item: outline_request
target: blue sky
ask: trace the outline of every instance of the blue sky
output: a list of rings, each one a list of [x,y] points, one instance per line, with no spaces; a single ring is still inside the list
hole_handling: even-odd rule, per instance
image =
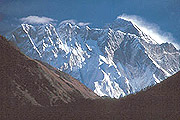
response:
[[[24,17],[33,16],[42,16],[51,18],[56,20],[59,22],[64,21],[62,20],[72,19],[76,20],[80,22],[86,22],[91,23],[90,26],[97,27],[102,27],[116,19],[120,15],[124,14],[129,15],[134,15],[139,17],[145,21],[153,24],[157,26],[157,28],[161,30],[164,35],[168,32],[172,34],[178,44],[180,44],[180,0],[48,0],[0,0],[0,34],[4,34],[15,27],[21,22],[20,19]]]

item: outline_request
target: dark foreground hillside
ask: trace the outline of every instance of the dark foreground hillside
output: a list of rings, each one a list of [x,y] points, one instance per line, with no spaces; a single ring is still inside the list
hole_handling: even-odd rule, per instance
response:
[[[24,105],[33,106],[45,107],[50,106],[58,106],[72,102],[78,101],[82,99],[93,99],[100,98],[96,94],[81,83],[69,75],[65,73],[59,71],[52,67],[38,61],[31,59],[24,55],[15,47],[4,38],[0,35],[0,104],[1,110],[4,109],[10,110],[12,108],[17,108]],[[0,114],[1,116],[3,112],[7,112],[3,110]]]
[[[8,118],[19,119],[30,119],[37,120],[41,119],[48,120],[67,120],[65,119],[74,120],[105,120],[103,119],[112,120],[180,120],[180,90],[179,84],[180,76],[180,72],[161,83],[144,92],[141,92],[135,95],[131,95],[126,97],[119,100],[109,99],[84,100],[80,100],[73,103],[65,104],[55,107],[30,107],[24,106],[20,108],[9,111],[6,111]]]
[[[15,52],[14,53],[15,49],[11,47],[7,41],[3,43],[0,39],[0,80],[0,97],[1,103],[0,115],[0,119],[27,120],[41,120],[39,119],[48,120],[67,120],[65,119],[74,120],[78,119],[87,120],[95,120],[93,119],[102,120],[106,119],[113,120],[180,120],[180,72],[179,72],[160,83],[156,85],[145,91],[142,91],[135,95],[130,95],[126,97],[122,98],[118,100],[106,98],[107,99],[94,99],[98,96],[95,95],[88,89],[71,77],[63,73],[57,71],[51,67],[47,65],[41,64],[40,62],[32,60],[23,55],[19,52]],[[31,81],[36,81],[38,84],[38,88],[34,82]],[[57,75],[59,79],[54,79]],[[54,100],[60,102],[51,102]],[[90,99],[83,99],[85,98],[92,98]],[[20,55],[21,59],[18,59]],[[57,99],[51,99],[55,97]]]

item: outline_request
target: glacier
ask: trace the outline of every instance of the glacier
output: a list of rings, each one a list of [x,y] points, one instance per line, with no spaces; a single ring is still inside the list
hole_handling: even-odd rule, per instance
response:
[[[180,50],[174,47],[174,45],[170,43],[166,43],[158,44],[157,42],[144,32],[135,24],[130,21],[120,18],[118,18],[103,28],[90,28],[88,25],[80,26],[76,23],[71,21],[62,21],[59,25],[45,24],[38,25],[22,24],[7,35],[8,40],[13,42],[24,54],[34,59],[40,60],[49,64],[56,68],[69,74],[80,81],[100,96],[108,96],[112,98],[119,98],[139,91],[149,86],[159,83],[163,80],[179,71],[180,69]]]

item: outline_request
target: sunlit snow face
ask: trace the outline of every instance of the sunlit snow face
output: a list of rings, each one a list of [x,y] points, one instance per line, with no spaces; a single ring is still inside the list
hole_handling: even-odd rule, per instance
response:
[[[121,18],[125,20],[131,21],[131,22],[139,27],[142,31],[148,35],[150,35],[157,43],[162,44],[160,43],[170,42],[174,44],[176,48],[178,48],[179,50],[180,46],[176,43],[175,44],[175,39],[173,37],[171,33],[161,31],[158,25],[150,23],[149,23],[142,18],[138,16],[134,15],[129,15],[123,14],[119,16],[116,18]]]

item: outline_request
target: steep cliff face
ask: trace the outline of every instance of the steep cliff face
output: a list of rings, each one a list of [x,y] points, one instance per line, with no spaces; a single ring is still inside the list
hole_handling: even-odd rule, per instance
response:
[[[66,103],[73,102],[83,99],[93,99],[100,98],[96,94],[81,83],[69,75],[56,69],[45,63],[40,62],[32,59],[24,55],[4,38],[0,36],[0,86],[1,94],[0,92],[1,100],[1,107],[6,106],[4,107],[10,106],[9,107],[21,105],[26,105],[49,106],[55,106]]]
[[[133,23],[120,18],[119,18],[107,26],[103,29],[94,28],[90,28],[87,26],[79,26],[74,23],[68,22],[62,22],[56,27],[50,24],[42,25],[33,25],[23,24],[8,35],[8,39],[16,44],[21,51],[28,56],[34,59],[37,59],[48,63],[54,67],[71,75],[80,81],[100,96],[109,96],[113,98],[118,98],[138,91],[146,87],[160,82],[166,78],[172,75],[180,70],[180,52],[170,43],[159,44],[153,39],[141,30]]]

